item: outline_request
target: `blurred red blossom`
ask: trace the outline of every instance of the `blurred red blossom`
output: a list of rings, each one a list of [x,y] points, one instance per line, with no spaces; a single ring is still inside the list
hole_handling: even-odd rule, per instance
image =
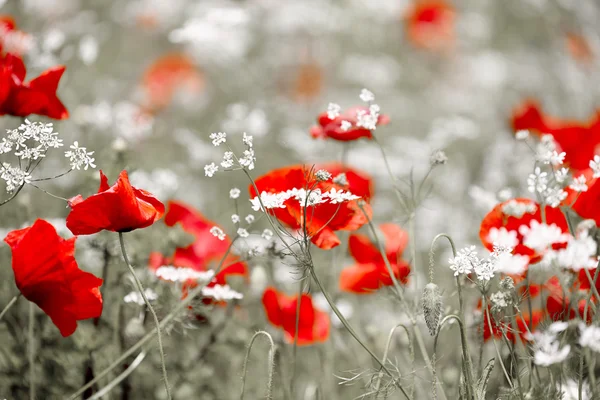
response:
[[[340,290],[357,293],[370,293],[384,286],[392,286],[393,282],[379,249],[367,236],[360,234],[352,234],[349,239],[349,247],[350,253],[357,263],[342,270],[340,277]],[[400,258],[409,241],[408,233],[395,224],[387,223],[379,226],[384,238],[385,253],[396,278],[403,284],[407,284],[410,271],[410,265]]]
[[[416,0],[409,8],[404,16],[406,34],[410,43],[416,47],[432,50],[440,50],[448,48],[454,43],[455,37],[455,11],[453,6],[449,3],[443,0]]]
[[[322,202],[302,202],[298,196],[335,191],[348,191],[354,194],[354,189],[363,194],[371,193],[369,187],[361,173],[353,173],[352,186],[350,180],[342,184],[334,183],[335,177],[325,181],[317,179],[313,170],[309,171],[303,166],[297,165],[273,170],[255,180],[256,186],[262,198],[288,193],[297,193],[297,196],[286,196],[287,200],[276,206],[268,208],[268,212],[276,217],[280,221],[292,229],[297,230],[304,228],[312,243],[323,249],[330,249],[340,244],[340,240],[334,232],[338,230],[356,230],[366,223],[367,219],[356,200],[337,202],[330,201]],[[258,196],[254,186],[250,185],[249,190],[251,197]],[[367,215],[371,215],[371,208],[366,202],[363,207]],[[353,171],[348,167],[347,172]]]
[[[99,288],[104,281],[90,273],[80,270],[74,257],[76,237],[66,240],[60,237],[53,226],[46,221],[39,219],[30,227],[13,231],[8,234],[4,240],[12,249],[12,265],[16,284],[24,297],[36,304],[48,315],[60,331],[63,337],[73,334],[77,327],[77,321],[87,319],[100,317],[102,310],[102,298]]]
[[[285,338],[287,342],[294,343],[296,332],[296,319],[298,303],[298,296],[288,296],[272,287],[268,287],[263,294],[262,302],[269,322],[274,326],[283,329],[285,333]],[[299,346],[308,345],[321,342],[325,342],[329,337],[330,321],[328,314],[314,307],[311,295],[304,293],[300,299],[300,310],[298,324],[298,338],[297,343]]]
[[[84,235],[93,234],[105,230],[120,232],[127,232],[137,229],[148,227],[161,218],[164,213],[164,205],[152,194],[142,189],[134,188],[130,183],[127,173],[124,169],[120,174],[116,183],[111,188],[108,183],[108,179],[100,170],[100,186],[97,193],[90,196],[86,199],[79,195],[70,199],[69,203],[71,210],[66,220],[67,227],[74,235]]]
[[[559,119],[548,115],[543,112],[538,102],[530,99],[525,101],[513,110],[511,121],[514,130],[528,130],[537,135],[549,134],[553,137],[559,151],[565,152],[565,164],[575,170],[583,170],[588,168],[590,161],[596,154],[600,154],[600,109],[587,121]]]
[[[65,119],[69,117],[69,113],[56,94],[59,82],[65,70],[65,66],[57,66],[44,71],[37,78],[25,83],[26,68],[21,58],[11,53],[4,55],[0,55],[0,115],[10,115],[22,117],[26,117],[32,114],[36,114],[55,119]]]
[[[371,139],[373,137],[372,130],[360,125],[359,118],[359,113],[363,113],[369,114],[370,111],[368,107],[360,106],[350,108],[332,119],[327,111],[322,113],[317,117],[318,124],[310,128],[310,133],[313,138],[318,138],[323,139],[327,138],[339,141],[354,141],[363,138]],[[380,114],[377,119],[376,126],[388,124],[390,120],[388,115]]]

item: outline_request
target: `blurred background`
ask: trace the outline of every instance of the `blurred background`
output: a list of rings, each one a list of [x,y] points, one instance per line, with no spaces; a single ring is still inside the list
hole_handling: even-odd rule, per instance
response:
[[[244,174],[234,172],[206,178],[203,166],[221,159],[222,150],[211,145],[210,132],[227,131],[229,144],[241,148],[242,132],[253,135],[257,159],[254,177],[286,165],[341,160],[344,145],[346,161],[374,177],[375,193],[372,204],[375,222],[407,222],[397,209],[379,149],[372,141],[342,142],[312,139],[308,130],[331,101],[345,108],[358,104],[361,88],[368,88],[391,123],[376,130],[395,176],[406,178],[412,171],[418,182],[429,169],[429,155],[438,148],[445,151],[450,161],[432,174],[433,191],[417,212],[415,239],[419,250],[408,291],[416,303],[425,278],[426,255],[433,236],[444,231],[460,246],[478,243],[479,221],[500,199],[526,194],[526,178],[535,163],[527,147],[513,140],[512,111],[529,98],[538,101],[549,114],[568,119],[588,120],[599,104],[600,4],[593,0],[460,0],[444,1],[394,0],[130,0],[0,0],[0,15],[12,16],[17,28],[7,42],[23,54],[30,78],[59,63],[68,67],[57,91],[71,117],[53,124],[67,144],[75,140],[95,153],[96,163],[113,183],[121,169],[127,169],[134,185],[148,190],[164,201],[178,198],[231,231],[232,202],[226,201],[231,187],[242,188],[242,216],[249,212]],[[216,308],[204,323],[179,320],[171,329],[165,348],[176,399],[237,399],[245,347],[254,330],[269,328],[259,299],[264,288],[266,261],[251,265],[251,279],[236,286],[246,297],[235,307]],[[83,322],[73,338],[62,339],[45,315],[40,313],[39,386],[41,399],[63,398],[83,385],[85,374],[104,368],[140,336],[130,325],[142,308],[118,300],[134,288],[119,262],[116,236],[103,234],[79,241],[79,266],[101,276],[104,249],[114,255],[107,282],[121,289],[108,292],[101,328]],[[330,342],[299,349],[298,380],[295,396],[299,399],[351,399],[364,392],[364,377],[349,385],[338,385],[341,376],[350,378],[372,364],[333,317]],[[317,254],[321,270],[346,316],[380,353],[390,328],[405,318],[385,296],[360,296],[336,293],[336,275],[351,262],[344,248],[336,253]],[[19,302],[0,329],[0,397],[27,398],[25,341],[19,334],[27,325],[26,302]],[[0,209],[0,233],[30,224],[38,216],[64,227],[65,204],[28,186],[10,206]],[[128,389],[116,388],[108,398],[163,398],[157,350],[128,378]],[[99,172],[90,170],[73,173],[44,184],[43,188],[64,198],[96,192]],[[163,249],[167,228],[158,226],[129,235],[135,265],[143,269],[152,250]],[[247,383],[247,399],[260,398],[264,389],[267,347],[257,343]],[[12,276],[9,247],[0,246],[0,304],[7,304],[17,291]],[[156,308],[163,316],[177,302],[179,293],[146,277],[161,299]],[[275,267],[275,284],[293,294],[296,271],[282,261]],[[53,176],[69,168],[65,159],[60,156],[46,158],[37,171],[38,176]],[[457,387],[458,360],[439,372],[450,393]],[[417,398],[427,398],[430,383],[424,370],[416,369]],[[447,359],[459,360],[458,336],[448,335]],[[0,129],[15,129],[21,122],[20,118],[1,116]],[[451,273],[445,270],[437,277],[451,299]],[[283,344],[278,362],[288,366],[292,347]],[[398,335],[399,358],[407,357],[406,340]],[[277,372],[275,398],[282,398],[280,381],[286,370]],[[318,293],[315,302],[327,309]],[[10,196],[1,189],[0,200]],[[151,330],[151,322],[138,328]],[[449,256],[440,250],[440,261]],[[46,121],[33,115],[31,121]]]

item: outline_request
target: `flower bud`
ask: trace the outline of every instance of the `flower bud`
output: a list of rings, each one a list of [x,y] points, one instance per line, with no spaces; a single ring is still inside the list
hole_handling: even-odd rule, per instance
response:
[[[426,285],[423,291],[422,301],[425,321],[431,336],[435,336],[438,331],[441,318],[443,305],[441,292],[439,288],[435,283],[431,282]]]

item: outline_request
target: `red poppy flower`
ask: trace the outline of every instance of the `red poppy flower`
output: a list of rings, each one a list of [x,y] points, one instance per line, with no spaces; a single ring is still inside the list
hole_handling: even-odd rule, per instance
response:
[[[549,134],[553,137],[559,150],[565,152],[565,164],[575,170],[583,170],[589,167],[589,162],[596,154],[600,154],[600,110],[587,121],[583,122],[572,120],[564,120],[549,116],[543,113],[538,103],[532,100],[527,100],[524,104],[515,109],[512,116],[512,125],[515,130],[519,130],[526,129],[538,135]]]
[[[285,338],[289,343],[293,343],[296,335],[296,314],[298,303],[298,296],[288,296],[278,291],[272,287],[268,287],[263,294],[262,302],[269,322],[274,326],[283,329],[285,333]],[[324,342],[329,338],[330,320],[326,312],[317,309],[313,306],[312,297],[308,294],[302,294],[300,301],[300,311],[298,328],[298,338],[297,343],[299,346],[308,345],[320,342]]]
[[[454,40],[455,12],[452,5],[442,0],[417,0],[405,15],[405,29],[408,39],[415,47],[433,50],[440,50],[448,47],[453,44]]]
[[[349,249],[352,256],[358,263],[343,270],[340,276],[340,290],[357,293],[368,293],[376,290],[383,286],[392,286],[393,282],[382,257],[377,247],[367,236],[360,234],[352,234],[349,239]],[[410,271],[410,265],[400,258],[408,243],[408,233],[394,224],[389,223],[380,225],[385,241],[385,251],[395,276],[402,283],[406,285]]]
[[[317,117],[318,125],[314,126],[310,128],[310,133],[313,138],[328,138],[340,141],[351,141],[363,138],[371,139],[373,136],[372,131],[363,127],[357,126],[359,112],[362,111],[369,113],[368,107],[358,106],[349,109],[333,119],[329,118],[328,113],[324,112]],[[388,116],[383,114],[378,116],[377,126],[388,124],[390,120]],[[345,121],[351,124],[349,128],[344,130],[341,125]]]
[[[137,229],[148,227],[164,215],[164,205],[149,192],[131,186],[126,171],[122,171],[116,183],[110,188],[107,177],[100,171],[101,182],[98,192],[84,200],[80,194],[70,200],[71,211],[67,217],[66,224],[73,234],[80,235],[93,234],[105,230],[120,232],[127,232]]]
[[[271,207],[267,211],[292,229],[299,230],[304,226],[313,244],[323,249],[330,249],[340,244],[340,240],[334,232],[338,230],[356,230],[366,223],[367,219],[355,200],[336,203],[329,201],[307,205],[305,211],[306,200],[303,204],[296,196],[288,196],[287,200],[282,202],[282,207]],[[352,189],[343,187],[335,183],[319,181],[302,166],[292,166],[274,170],[256,179],[255,184],[262,196],[288,194],[294,191],[314,191],[319,190],[323,193],[333,190],[338,191]],[[251,197],[258,195],[251,184],[249,190]],[[371,212],[370,205],[364,204],[364,209],[368,216]],[[364,190],[364,184],[360,189]]]
[[[516,331],[511,321],[501,322],[497,322],[490,314],[490,319],[488,322],[488,309],[483,316],[484,320],[484,332],[483,330],[484,341],[488,341],[492,336],[491,331],[496,339],[501,339],[503,335],[502,331],[504,330],[508,339],[509,340],[514,343],[516,338],[516,332],[522,341],[527,341],[528,335],[527,329],[532,332],[536,330],[544,316],[543,310],[535,309],[531,314],[526,311],[522,311],[522,319],[518,315],[516,319],[517,328]],[[491,321],[492,330],[490,330],[490,323]],[[482,307],[479,304],[479,309]]]
[[[65,70],[64,66],[53,67],[45,71],[38,77],[29,82],[25,82],[26,68],[21,58],[11,53],[4,56],[0,55],[0,115],[6,114],[23,117],[33,114],[43,115],[55,119],[65,119],[69,116],[68,112],[56,95],[56,91],[60,80]]]
[[[374,184],[372,178],[365,172],[348,166],[338,162],[331,162],[327,163],[323,163],[315,164],[314,169],[316,171],[323,169],[329,172],[332,176],[333,181],[340,186],[367,201],[370,200],[374,192]],[[342,180],[341,174],[345,174],[345,183],[343,178]]]
[[[564,205],[568,205],[581,217],[585,219],[590,219],[594,220],[597,226],[600,226],[600,209],[597,204],[600,200],[600,180],[593,178],[593,172],[591,169],[587,169],[576,175],[577,177],[583,175],[586,179],[588,187],[587,191],[583,192],[577,192],[569,188],[565,189],[568,194],[567,198],[563,202]]]
[[[142,79],[142,84],[146,97],[146,102],[145,107],[151,112],[156,112],[168,106],[176,93],[180,90],[184,90],[189,93],[198,93],[204,88],[204,78],[189,57],[184,54],[178,53],[171,53],[163,56],[158,59],[147,68]]]
[[[53,226],[44,220],[39,219],[30,227],[13,231],[8,234],[4,240],[12,249],[12,267],[14,272],[16,284],[23,296],[37,305],[48,315],[64,337],[71,335],[77,329],[77,321],[87,319],[100,317],[102,310],[102,299],[99,289],[103,281],[90,273],[80,270],[74,257],[76,238],[65,240],[58,236]]]
[[[551,319],[554,321],[564,320],[567,313],[568,319],[583,318],[585,314],[585,307],[589,293],[590,286],[589,281],[585,275],[585,271],[582,270],[578,278],[570,289],[564,290],[558,278],[554,276],[547,281],[545,287],[549,292],[546,302],[546,309]],[[589,306],[587,312],[587,320],[589,324],[593,316],[593,308]],[[578,298],[576,307],[572,305],[572,298]],[[595,304],[597,301],[593,295],[590,301]]]
[[[229,239],[221,240],[211,234],[210,229],[217,225],[203,216],[200,212],[190,206],[178,201],[169,201],[164,221],[167,226],[181,225],[184,230],[195,237],[194,242],[185,248],[176,248],[174,254],[169,257],[165,257],[161,254],[156,252],[150,253],[149,268],[154,271],[160,267],[166,265],[185,268],[190,268],[196,271],[208,271],[211,264],[215,264],[221,261],[231,243]],[[249,273],[247,264],[234,255],[228,255],[224,261],[224,265],[208,286],[226,285],[228,277],[236,275],[248,278]],[[184,286],[184,293],[196,286],[196,281],[189,281]]]
[[[542,222],[540,206],[535,201],[524,198],[518,198],[505,201],[495,206],[483,219],[480,228],[480,238],[483,244],[488,250],[493,251],[493,246],[496,241],[503,242],[502,236],[511,236],[516,242],[514,249],[514,254],[525,255],[531,257],[531,264],[540,260],[541,255],[533,249],[526,246],[523,241],[523,236],[520,231],[520,227],[525,226],[530,226],[532,221]],[[545,209],[546,225],[550,225],[555,224],[564,233],[568,233],[568,225],[566,220],[560,209],[546,206]]]

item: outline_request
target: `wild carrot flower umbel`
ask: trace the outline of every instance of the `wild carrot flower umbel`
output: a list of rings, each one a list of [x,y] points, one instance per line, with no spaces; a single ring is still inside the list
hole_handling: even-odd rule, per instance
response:
[[[74,257],[76,238],[66,240],[61,238],[51,224],[39,218],[32,226],[10,232],[4,240],[12,249],[12,265],[16,284],[24,297],[36,304],[49,316],[60,331],[61,335],[65,337],[74,333],[77,327],[77,321],[99,317],[102,312],[102,299],[99,289],[103,281],[90,273],[80,270]]]

